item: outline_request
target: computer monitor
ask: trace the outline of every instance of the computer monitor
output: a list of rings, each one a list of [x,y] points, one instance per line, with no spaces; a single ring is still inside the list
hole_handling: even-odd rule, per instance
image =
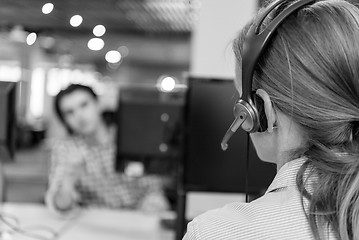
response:
[[[181,125],[184,96],[183,92],[162,92],[154,86],[124,86],[120,88],[117,116],[117,127],[118,131],[117,138],[117,155],[116,170],[123,171],[127,161],[141,161],[148,160],[152,166],[156,165],[157,160],[162,161],[156,167],[164,166],[172,159],[177,157],[180,149],[180,141],[178,133]],[[154,172],[157,170],[148,166],[145,170]]]
[[[247,192],[255,195],[262,194],[270,184],[276,172],[276,167],[272,164],[263,162],[258,158],[247,133],[240,129],[236,132],[229,143],[229,147],[226,151],[222,151],[220,144],[223,137],[234,118],[233,111],[234,102],[238,99],[238,95],[234,85],[233,80],[225,79],[202,78],[190,77],[188,80],[188,88],[186,96],[185,117],[184,157],[183,172],[183,186],[185,190],[190,191],[227,192],[238,192],[243,193]],[[245,165],[249,157],[249,166]]]
[[[15,136],[16,128],[16,119],[15,115],[16,109],[16,89],[17,83],[13,82],[8,82],[0,81],[0,141],[0,162],[6,162],[13,161],[14,159],[15,146],[16,140]]]

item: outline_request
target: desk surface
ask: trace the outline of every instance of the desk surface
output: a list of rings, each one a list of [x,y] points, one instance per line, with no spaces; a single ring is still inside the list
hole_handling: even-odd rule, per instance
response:
[[[135,211],[100,209],[90,209],[82,210],[77,216],[70,218],[65,218],[57,216],[52,213],[43,205],[10,203],[6,203],[2,205],[2,216],[10,222],[14,222],[15,217],[18,221],[18,225],[20,229],[30,229],[30,233],[41,234],[42,239],[53,239],[53,237],[48,230],[58,233],[58,240],[77,240],[81,239],[92,240],[143,240],[173,240],[175,236],[174,232],[169,230],[163,229],[160,224],[160,217],[155,215],[148,214]],[[29,237],[23,234],[15,233],[17,234],[9,234],[13,237],[6,236],[9,240],[14,239],[18,240],[41,239],[37,238]],[[45,227],[49,229],[46,231],[44,229]],[[0,226],[4,227],[3,222]],[[37,227],[42,229],[34,229]]]

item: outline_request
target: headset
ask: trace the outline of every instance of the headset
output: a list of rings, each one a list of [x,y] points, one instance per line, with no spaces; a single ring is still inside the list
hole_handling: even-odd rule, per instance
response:
[[[300,0],[296,1],[287,7],[272,20],[265,29],[261,30],[260,28],[265,18],[271,13],[273,9],[283,6],[288,1],[284,0],[277,0],[270,4],[263,13],[259,16],[258,21],[251,26],[246,35],[244,42],[242,54],[242,97],[236,102],[233,110],[234,112],[235,119],[227,131],[221,143],[221,148],[225,151],[228,147],[228,142],[231,137],[238,129],[240,127],[248,133],[263,132],[267,130],[267,120],[264,111],[263,101],[256,93],[252,91],[252,79],[256,65],[261,55],[264,51],[275,31],[278,27],[289,15],[306,5],[316,1],[314,0]]]

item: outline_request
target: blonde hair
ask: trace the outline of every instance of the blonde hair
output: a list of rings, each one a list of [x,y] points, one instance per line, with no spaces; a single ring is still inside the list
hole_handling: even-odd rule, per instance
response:
[[[306,6],[289,16],[276,31],[267,48],[261,57],[256,67],[253,79],[253,90],[260,88],[264,89],[270,96],[273,103],[280,111],[289,116],[300,126],[308,140],[302,148],[297,150],[296,155],[305,156],[306,160],[297,176],[297,185],[303,197],[309,200],[309,208],[305,210],[315,239],[321,239],[323,232],[327,225],[331,227],[338,238],[343,240],[354,239],[359,239],[359,40],[359,11],[357,7],[347,1],[341,0],[322,0]],[[248,24],[234,41],[233,48],[238,62],[241,63],[241,53],[245,35],[250,25]],[[305,172],[315,173],[318,179],[313,187],[313,191],[308,189]]]

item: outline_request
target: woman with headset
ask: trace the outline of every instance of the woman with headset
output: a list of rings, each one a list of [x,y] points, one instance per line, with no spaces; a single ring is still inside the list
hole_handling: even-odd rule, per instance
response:
[[[349,1],[341,0],[277,0],[262,8],[252,22],[245,27],[234,41],[233,47],[236,58],[236,75],[235,84],[241,96],[234,109],[235,120],[223,139],[222,146],[226,150],[228,138],[240,128],[249,132],[259,157],[264,161],[276,163],[278,171],[272,183],[263,196],[249,203],[233,203],[198,216],[189,224],[184,239],[326,239],[359,239],[359,36],[359,9]]]

